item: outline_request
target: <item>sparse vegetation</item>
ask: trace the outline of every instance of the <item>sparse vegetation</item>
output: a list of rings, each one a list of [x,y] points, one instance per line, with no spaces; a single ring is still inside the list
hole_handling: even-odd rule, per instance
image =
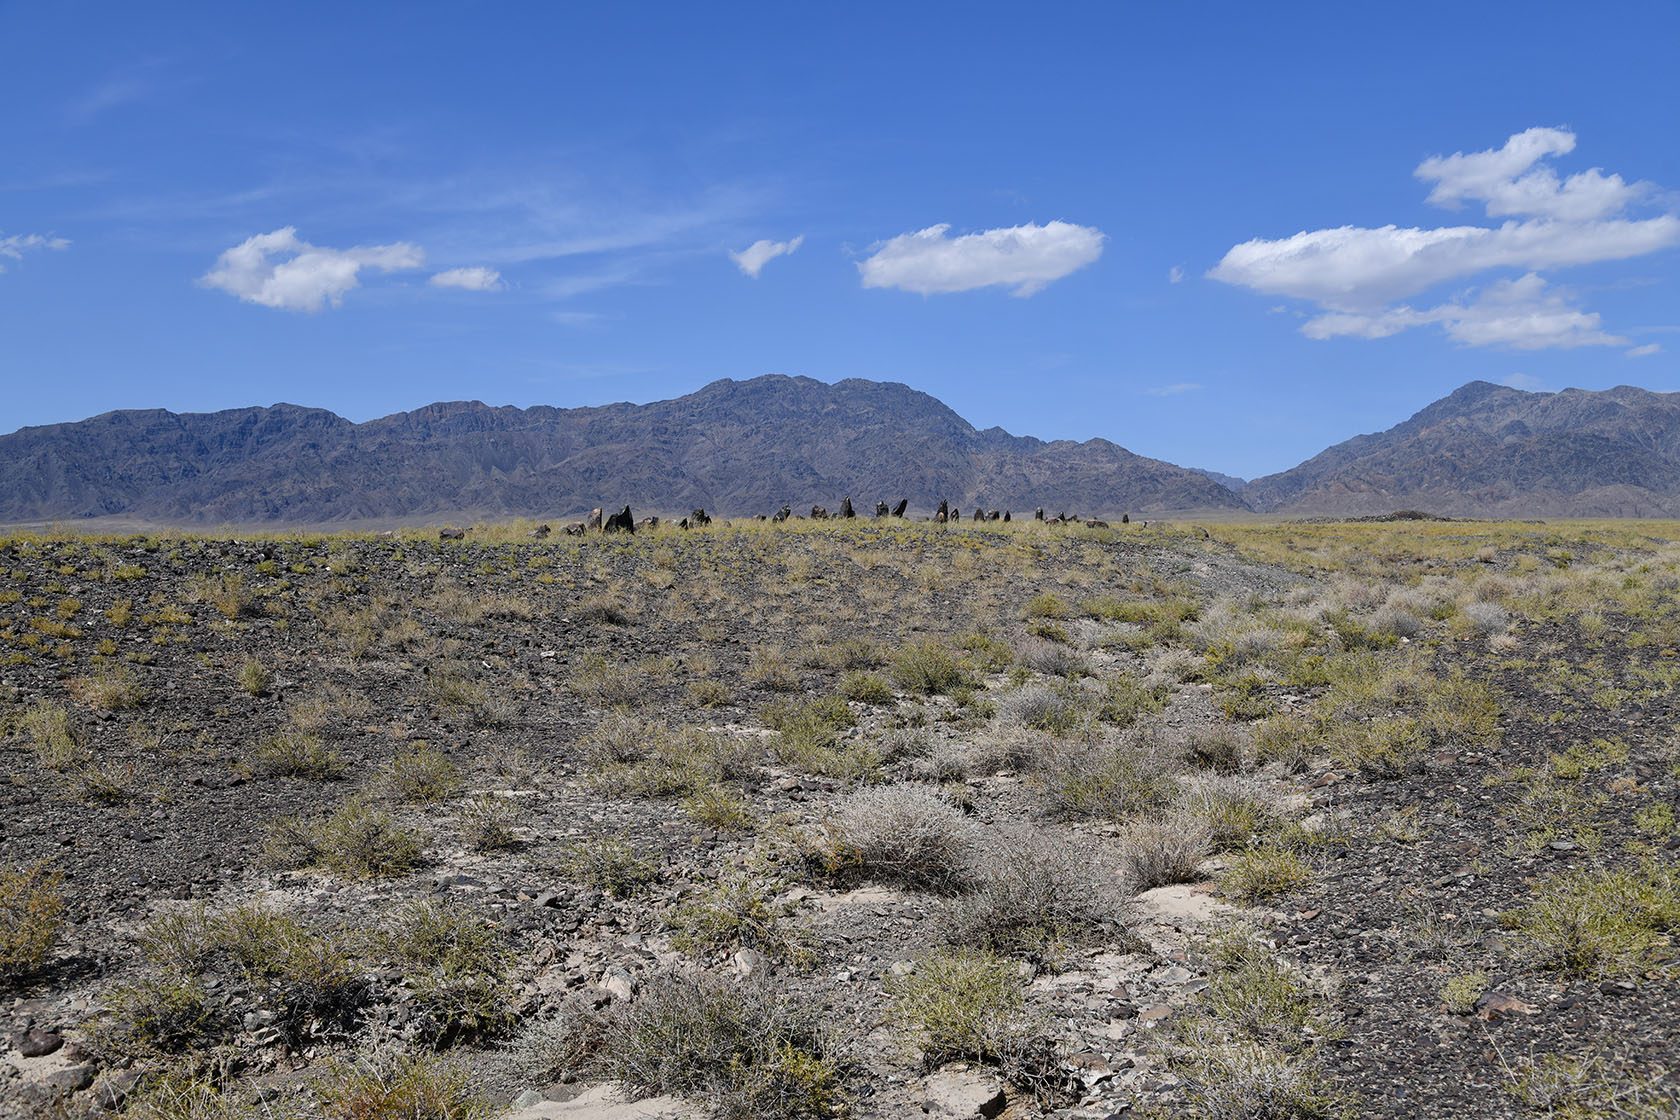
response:
[[[1441,522],[1176,526],[972,525],[867,518],[528,539],[534,525],[473,525],[459,542],[429,533],[93,538],[57,532],[0,541],[0,802],[9,871],[0,874],[0,971],[36,1026],[83,1039],[105,1071],[136,1071],[126,1112],[175,1120],[247,1120],[293,1107],[330,1116],[478,1115],[457,1074],[504,1106],[518,1088],[628,1075],[633,1093],[681,1092],[717,1116],[918,1112],[922,1071],[948,1060],[993,1065],[1022,1120],[1083,1098],[1086,1109],[1207,1118],[1463,1114],[1472,1080],[1516,1114],[1664,1116],[1660,1083],[1628,1056],[1680,1047],[1663,999],[1680,932],[1672,854],[1680,763],[1664,713],[1680,678],[1680,537],[1669,524]],[[1571,1034],[1575,1014],[1612,1017],[1639,1046],[1583,1054]],[[1484,1031],[1500,1044],[1399,1053],[1391,1039]],[[443,1052],[413,1076],[383,1056]],[[106,1013],[87,1024],[62,1011],[72,994]],[[1218,932],[1227,916],[1265,931]]]
[[[58,936],[64,904],[61,875],[41,864],[22,867],[8,867],[0,871],[0,991],[43,966]]]

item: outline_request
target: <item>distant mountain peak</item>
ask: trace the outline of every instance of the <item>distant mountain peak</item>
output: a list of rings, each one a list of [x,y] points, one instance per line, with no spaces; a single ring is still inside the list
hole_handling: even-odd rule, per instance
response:
[[[1625,385],[1608,390],[1530,391],[1473,380],[1389,430],[1344,441],[1288,471],[1253,481],[1240,492],[1256,510],[1271,512],[1374,514],[1410,506],[1444,514],[1495,516],[1672,516],[1680,513],[1680,394],[1664,394]]]
[[[320,523],[355,518],[397,519],[448,515],[557,517],[628,503],[637,511],[679,515],[699,505],[730,517],[836,503],[848,494],[863,508],[904,498],[927,512],[940,501],[1023,512],[1037,505],[1093,514],[1243,507],[1239,498],[1197,473],[1139,456],[1105,440],[1051,444],[994,428],[981,433],[941,401],[901,383],[852,378],[829,384],[809,377],[770,374],[743,380],[719,378],[692,394],[665,401],[580,408],[490,406],[476,400],[437,402],[356,425],[324,410],[285,405],[210,413],[125,412],[0,437],[0,519],[16,521],[104,515],[199,523]]]

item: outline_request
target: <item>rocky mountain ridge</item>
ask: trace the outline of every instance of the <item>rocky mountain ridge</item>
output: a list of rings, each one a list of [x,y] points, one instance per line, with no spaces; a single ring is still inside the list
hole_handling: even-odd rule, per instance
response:
[[[1680,393],[1658,393],[1628,385],[1600,391],[1532,392],[1475,380],[1430,405],[1396,427],[1339,443],[1288,471],[1253,480],[1238,492],[1257,513],[1374,515],[1406,506],[1454,516],[1670,517],[1680,515]]]
[[[1040,505],[1094,514],[1243,508],[1235,494],[1199,473],[1136,455],[1107,440],[1047,442],[994,429],[977,430],[937,399],[901,384],[849,379],[830,385],[807,378],[767,376],[745,381],[721,380],[675,400],[574,409],[493,407],[474,401],[439,403],[357,424],[323,410],[284,404],[203,414],[145,410],[111,412],[75,423],[28,428],[0,438],[0,520],[121,516],[191,523],[311,523],[450,514],[560,516],[604,505],[675,514],[698,506],[736,517],[852,496],[861,507],[908,497],[913,510],[931,510],[940,500],[1020,511]]]
[[[1359,516],[1412,508],[1453,516],[1680,517],[1680,396],[1624,386],[1602,391],[1529,392],[1477,380],[1392,428],[1341,442],[1287,471],[1250,481],[1143,457],[1105,439],[1048,441],[973,426],[936,398],[898,383],[771,376],[742,381],[723,379],[675,400],[569,409],[442,402],[357,424],[324,410],[285,404],[198,414],[133,409],[0,435],[0,522],[108,517],[183,524],[323,524],[442,517],[566,517],[599,506],[676,515],[700,506],[729,517],[834,504],[848,494],[863,513],[879,499],[909,499],[913,517],[948,499],[955,508],[1052,509],[1094,515],[1191,513]]]

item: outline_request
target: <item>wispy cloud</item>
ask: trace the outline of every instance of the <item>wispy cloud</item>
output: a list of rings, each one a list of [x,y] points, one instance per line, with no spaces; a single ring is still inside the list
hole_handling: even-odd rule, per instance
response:
[[[564,326],[573,327],[586,327],[598,325],[607,317],[602,313],[590,311],[557,310],[549,313],[548,317],[551,321]]]
[[[1514,372],[1501,379],[1499,383],[1507,387],[1530,392],[1549,392],[1553,391],[1550,387],[1534,376],[1521,372]]]
[[[84,125],[110,110],[145,99],[168,87],[185,84],[180,77],[170,77],[171,60],[163,58],[149,58],[123,66],[83,91],[63,106],[64,115],[73,124]]]
[[[503,289],[502,277],[496,270],[485,267],[461,267],[440,272],[433,275],[429,282],[432,286],[457,288],[475,291],[498,291]]]
[[[1148,395],[1156,397],[1169,397],[1202,390],[1204,385],[1187,381],[1165,385],[1150,387],[1143,390]]]
[[[243,301],[289,311],[317,312],[327,306],[340,307],[344,293],[359,287],[359,271],[365,267],[387,272],[418,268],[424,263],[424,250],[407,242],[339,250],[314,246],[297,238],[295,227],[285,227],[267,234],[256,235],[221,254],[215,267],[199,280],[204,286],[228,292]]]
[[[1027,298],[1050,283],[1094,262],[1101,255],[1106,237],[1099,229],[1054,220],[1042,226],[1033,224],[987,230],[950,238],[948,223],[897,236],[876,246],[872,255],[857,264],[865,288],[890,287],[924,294],[950,293],[994,286],[1010,287],[1014,296]]]
[[[1168,272],[1168,281],[1172,284],[1178,284],[1182,282],[1185,277],[1185,272],[1182,266],[1175,265],[1170,268]]]
[[[1625,353],[1626,357],[1633,358],[1649,356],[1662,352],[1662,347],[1656,343],[1651,343],[1628,349]]]
[[[1386,337],[1417,325],[1439,324],[1453,340],[1468,346],[1500,346],[1526,350],[1626,345],[1629,339],[1603,331],[1600,316],[1574,306],[1565,292],[1549,288],[1541,276],[1531,273],[1518,279],[1499,281],[1481,290],[1470,302],[1452,301],[1424,311],[1401,305],[1376,312],[1327,312],[1309,320],[1301,329],[1307,337],[1317,339],[1347,336],[1369,339]]]
[[[6,235],[0,234],[0,256],[21,261],[26,252],[45,249],[46,250],[61,251],[67,249],[70,244],[68,239],[37,234]],[[0,273],[7,271],[4,263],[0,261]]]
[[[765,264],[777,257],[790,254],[797,250],[803,242],[803,234],[788,241],[774,241],[762,238],[740,252],[730,252],[730,256],[744,273],[750,277],[757,278]]]
[[[1434,228],[1342,227],[1301,232],[1280,240],[1255,239],[1232,247],[1209,275],[1223,282],[1318,303],[1324,312],[1301,328],[1312,339],[1345,336],[1380,338],[1414,326],[1434,323],[1463,345],[1536,348],[1623,344],[1626,340],[1602,330],[1598,315],[1571,306],[1563,294],[1548,287],[1540,273],[1569,266],[1633,258],[1680,243],[1680,217],[1672,213],[1641,219],[1618,216],[1627,206],[1657,195],[1650,183],[1627,183],[1596,168],[1561,179],[1543,160],[1573,151],[1576,137],[1565,129],[1534,128],[1513,136],[1500,149],[1427,158],[1416,170],[1417,177],[1434,185],[1427,201],[1456,208],[1467,201],[1483,203],[1489,217],[1516,216],[1495,227],[1467,225]],[[1508,267],[1526,275],[1487,286],[1473,302],[1457,301],[1420,309],[1396,303],[1437,285]]]

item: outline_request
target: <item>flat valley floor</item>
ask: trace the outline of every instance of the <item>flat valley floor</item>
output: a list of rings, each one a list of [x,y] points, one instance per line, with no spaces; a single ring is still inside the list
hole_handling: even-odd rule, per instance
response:
[[[239,536],[10,536],[0,550],[0,1115],[184,1120],[666,1116],[1357,1117],[1679,1116],[1680,759],[1673,688],[1680,679],[1680,524],[1645,522],[939,526],[883,519],[528,540],[526,524],[477,526],[460,542],[427,533]]]

